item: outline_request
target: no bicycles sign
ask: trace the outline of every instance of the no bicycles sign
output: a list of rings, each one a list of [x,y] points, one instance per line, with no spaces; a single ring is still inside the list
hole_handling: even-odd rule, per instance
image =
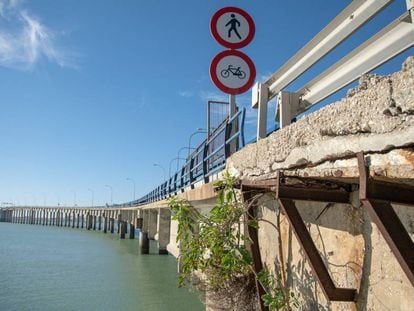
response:
[[[210,23],[210,29],[213,36],[218,43],[230,49],[222,52],[215,56],[210,66],[210,76],[214,84],[222,91],[228,94],[235,95],[246,92],[253,84],[256,76],[255,67],[251,59],[245,54],[235,49],[241,48],[250,43],[254,36],[255,32],[255,26],[253,20],[250,15],[240,8],[232,7],[226,7],[217,11],[213,16]]]
[[[227,50],[218,54],[213,60],[210,66],[210,76],[214,84],[222,91],[228,94],[237,95],[246,92],[252,85],[255,79],[256,74],[255,67],[251,59],[245,54],[237,50]]]

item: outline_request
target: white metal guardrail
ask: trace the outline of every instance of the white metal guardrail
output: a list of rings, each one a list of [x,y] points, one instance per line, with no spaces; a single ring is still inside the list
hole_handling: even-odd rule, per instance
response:
[[[407,0],[407,12],[339,61],[294,93],[285,92],[283,89],[299,77],[338,45],[345,40],[394,0],[355,0],[350,4],[344,10],[265,82],[254,86],[252,92],[252,108],[258,108],[258,116],[257,139],[266,137],[267,102],[278,95],[278,106],[277,117],[281,128],[289,125],[292,119],[313,105],[319,102],[357,79],[362,75],[374,69],[414,45],[414,26],[413,22],[414,0]]]

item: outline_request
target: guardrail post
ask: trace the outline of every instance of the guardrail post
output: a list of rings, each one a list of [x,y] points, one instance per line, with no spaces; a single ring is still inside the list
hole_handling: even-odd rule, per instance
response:
[[[189,183],[191,187],[192,189],[193,187],[193,183],[194,179],[193,175],[194,161],[194,157],[192,157],[190,161],[189,176]]]
[[[261,139],[266,138],[267,132],[267,122],[268,100],[268,96],[269,90],[267,85],[259,83],[256,83],[252,90],[252,104],[253,108],[258,108],[257,134],[257,140]]]
[[[202,157],[203,165],[202,164],[203,172],[203,178],[205,183],[208,183],[209,179],[208,176],[206,176],[208,172],[208,161],[206,159],[208,153],[208,149],[209,147],[207,141],[203,147],[203,159]]]
[[[299,109],[300,98],[298,94],[284,91],[280,91],[278,97],[278,107],[277,114],[279,117],[279,122],[280,128],[286,127],[291,124],[293,119],[297,116]]]

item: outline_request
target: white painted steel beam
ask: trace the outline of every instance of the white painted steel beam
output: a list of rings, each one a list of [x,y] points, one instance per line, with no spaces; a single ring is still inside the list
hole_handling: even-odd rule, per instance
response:
[[[386,6],[390,4],[393,0],[354,0],[333,20],[306,45],[300,50],[264,83],[269,87],[269,100],[275,96],[284,88],[296,79],[354,32],[368,21]]]
[[[410,12],[407,12],[400,17],[363,44],[311,81],[297,93],[301,95],[304,102],[309,106],[315,104],[349,84],[357,79],[362,75],[376,68],[397,55],[414,45],[414,26],[411,17]]]

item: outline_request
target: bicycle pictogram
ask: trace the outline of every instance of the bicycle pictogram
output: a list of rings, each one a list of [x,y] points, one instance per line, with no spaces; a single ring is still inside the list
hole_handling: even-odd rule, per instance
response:
[[[246,73],[239,68],[241,67],[233,67],[230,63],[227,68],[222,70],[221,73],[220,73],[223,78],[227,78],[230,76],[230,72],[233,76],[237,76],[239,79],[243,79],[246,77]]]

